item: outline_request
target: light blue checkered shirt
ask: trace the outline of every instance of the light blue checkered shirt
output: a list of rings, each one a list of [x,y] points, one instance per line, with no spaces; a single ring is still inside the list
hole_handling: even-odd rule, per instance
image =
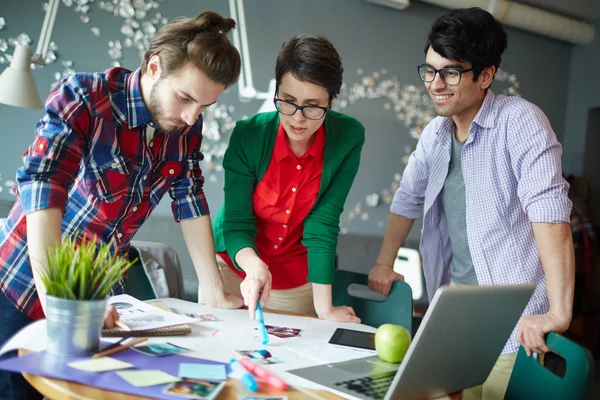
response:
[[[545,277],[533,233],[532,223],[570,223],[571,202],[568,197],[568,183],[563,179],[561,162],[562,148],[545,115],[538,107],[519,97],[496,96],[489,90],[470,128],[470,133],[462,152],[462,165],[465,187],[467,237],[479,285],[501,285],[535,283],[537,287],[523,315],[543,314],[549,311]],[[441,192],[448,172],[454,121],[448,117],[436,117],[424,130],[415,150],[410,158],[391,206],[391,212],[412,219],[418,219],[424,211],[423,229],[420,245],[428,294],[431,299],[438,288],[450,281],[451,246],[446,218],[443,212]],[[518,351],[516,326],[501,354],[508,354]]]

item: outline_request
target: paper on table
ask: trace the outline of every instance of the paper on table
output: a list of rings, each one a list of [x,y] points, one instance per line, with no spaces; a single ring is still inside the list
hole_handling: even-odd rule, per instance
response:
[[[180,379],[160,370],[137,370],[133,371],[119,371],[116,373],[131,384],[137,387],[142,387],[159,385],[163,384],[176,382],[180,380]]]
[[[85,371],[92,372],[100,372],[113,370],[124,369],[133,367],[133,364],[125,362],[109,357],[102,357],[98,358],[90,359],[68,363],[70,367]]]
[[[133,330],[151,329],[171,326],[198,322],[195,319],[165,311],[159,308],[143,302],[131,296],[123,294],[111,297],[107,302],[116,308],[120,316],[120,320]]]
[[[182,363],[179,367],[179,377],[184,377],[198,379],[202,380],[217,381],[226,380],[227,376],[226,369],[224,365],[207,364],[195,363]]]
[[[46,320],[43,319],[30,324],[23,328],[9,339],[2,347],[0,350],[0,356],[1,356],[8,352],[20,349],[23,349],[31,351],[44,351],[47,347]]]

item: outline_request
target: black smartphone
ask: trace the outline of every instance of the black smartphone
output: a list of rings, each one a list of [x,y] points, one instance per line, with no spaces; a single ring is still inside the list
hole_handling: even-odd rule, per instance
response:
[[[375,339],[375,333],[365,332],[341,328],[337,328],[328,343],[331,344],[359,349],[371,350],[375,350],[374,337]]]

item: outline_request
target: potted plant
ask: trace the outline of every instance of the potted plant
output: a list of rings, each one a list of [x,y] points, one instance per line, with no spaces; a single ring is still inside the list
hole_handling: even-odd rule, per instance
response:
[[[84,237],[79,245],[74,238],[66,238],[59,244],[49,249],[47,254],[48,268],[42,279],[46,289],[46,305],[45,310],[47,322],[48,346],[47,351],[51,354],[62,356],[83,356],[96,352],[99,347],[99,340],[104,321],[108,293],[135,261],[130,262],[127,258],[111,254],[111,244],[97,244],[97,240]]]

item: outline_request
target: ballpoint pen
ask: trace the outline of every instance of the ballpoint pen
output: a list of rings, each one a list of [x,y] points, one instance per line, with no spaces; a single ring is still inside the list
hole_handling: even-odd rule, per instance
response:
[[[260,305],[260,299],[258,299],[256,308],[255,312],[255,316],[257,321],[259,334],[261,342],[261,344],[265,345],[268,344],[269,340],[267,330],[265,326],[264,319],[261,306]]]
[[[258,385],[252,374],[248,372],[248,370],[240,363],[235,359],[232,358],[230,362],[230,366],[233,372],[238,373],[241,377],[241,381],[246,388],[252,391],[258,391]]]

